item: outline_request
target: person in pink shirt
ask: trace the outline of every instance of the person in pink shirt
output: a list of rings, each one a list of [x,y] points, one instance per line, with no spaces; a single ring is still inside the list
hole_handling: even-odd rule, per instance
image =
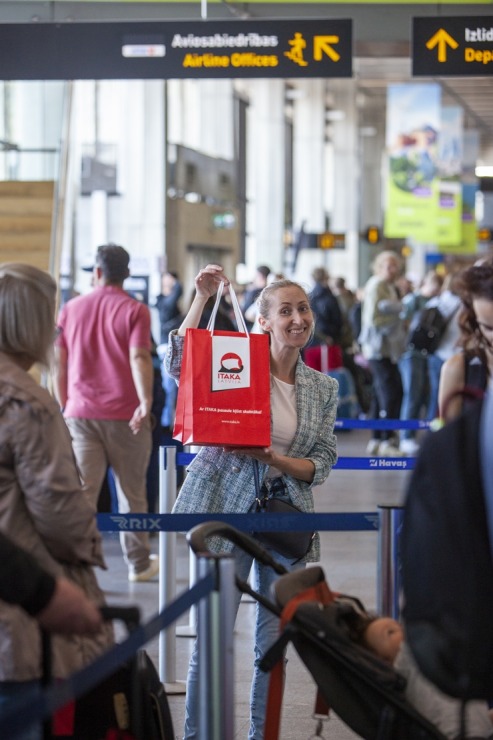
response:
[[[151,449],[151,432],[150,413],[152,402],[153,372],[151,349],[150,315],[148,308],[128,295],[122,286],[129,273],[129,254],[123,247],[111,244],[98,247],[94,272],[94,288],[91,293],[74,298],[62,307],[58,322],[59,334],[56,343],[55,391],[72,437],[74,451],[88,497],[96,512],[101,486],[109,465],[114,473],[120,513],[147,512],[146,475]],[[147,581],[157,575],[159,568],[157,556],[151,556],[148,533],[122,532],[120,538],[124,557],[129,567],[129,581]]]

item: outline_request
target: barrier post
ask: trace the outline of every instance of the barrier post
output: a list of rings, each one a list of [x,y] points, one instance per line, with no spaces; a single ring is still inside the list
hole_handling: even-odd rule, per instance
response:
[[[214,569],[216,573],[218,588],[198,603],[198,697],[200,734],[202,740],[231,740],[234,736],[234,655],[233,634],[235,618],[235,561],[233,556],[205,554],[199,553],[197,557],[197,579],[205,577]]]
[[[176,533],[160,531],[159,536],[159,552],[160,562],[159,585],[159,610],[161,611],[174,600],[176,593]],[[185,693],[185,681],[176,681],[176,644],[175,625],[159,634],[159,670],[160,678],[165,687],[166,692],[172,694]],[[159,513],[170,513],[176,498],[176,446],[160,446],[159,451]]]
[[[392,617],[398,620],[400,612],[399,600],[401,587],[401,577],[399,557],[399,540],[402,524],[404,510],[402,506],[378,505],[379,515],[378,549],[377,562],[377,610],[380,615]]]
[[[191,637],[195,638],[197,635],[197,606],[193,605],[190,609],[189,614],[189,621],[187,625],[180,625],[176,627],[176,633],[177,637]],[[190,549],[189,554],[189,588],[196,582],[197,567],[196,564],[196,559],[194,553]],[[192,445],[189,449],[193,449]],[[199,450],[198,446],[195,450]]]
[[[176,633],[177,637],[196,637],[197,633],[197,608],[195,604],[190,608],[189,615],[189,621],[187,625],[180,625],[176,627]],[[195,583],[196,575],[196,559],[193,552],[189,550],[189,588]]]

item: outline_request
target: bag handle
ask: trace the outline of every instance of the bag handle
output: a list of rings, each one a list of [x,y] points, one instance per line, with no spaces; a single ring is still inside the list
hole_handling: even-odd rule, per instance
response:
[[[256,511],[260,511],[264,500],[261,496],[260,473],[258,460],[255,458],[252,459],[253,465],[253,472],[255,488]]]
[[[236,294],[231,284],[229,286],[232,305],[236,322],[239,332],[248,335],[248,332],[243,315],[240,308]],[[221,281],[217,291],[215,303],[206,329],[213,335],[215,322],[224,288],[224,281]]]

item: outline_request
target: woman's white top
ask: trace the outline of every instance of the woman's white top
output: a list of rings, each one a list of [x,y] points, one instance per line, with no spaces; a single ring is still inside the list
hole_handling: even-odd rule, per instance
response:
[[[296,432],[297,426],[297,417],[295,388],[294,384],[288,384],[271,375],[271,408],[273,424],[272,431],[272,442],[271,447],[279,454],[286,455],[290,448]],[[277,477],[282,475],[281,471],[272,466],[269,469],[267,476],[269,478]]]

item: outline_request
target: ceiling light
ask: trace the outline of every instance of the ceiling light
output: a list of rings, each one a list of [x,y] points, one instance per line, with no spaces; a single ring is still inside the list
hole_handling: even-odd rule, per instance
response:
[[[359,129],[360,136],[365,137],[374,137],[377,133],[377,129],[373,126],[364,126]]]
[[[336,122],[344,120],[346,116],[345,112],[342,110],[335,109],[331,110],[327,110],[325,116],[327,121],[332,122]]]
[[[476,177],[493,177],[493,166],[489,165],[480,165],[482,166],[477,166],[475,169],[475,173]]]

